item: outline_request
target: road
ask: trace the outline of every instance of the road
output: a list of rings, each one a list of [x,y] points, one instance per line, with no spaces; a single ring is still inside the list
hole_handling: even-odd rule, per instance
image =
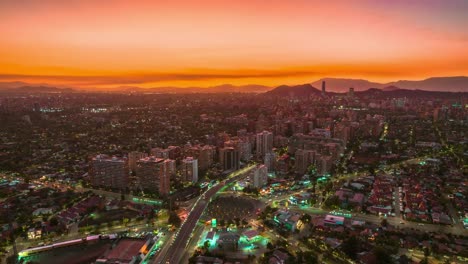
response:
[[[175,235],[172,243],[168,243],[168,249],[163,249],[154,262],[155,263],[179,263],[180,260],[186,248],[196,226],[200,218],[210,201],[212,197],[216,195],[225,186],[244,176],[249,170],[253,169],[256,165],[251,165],[251,166],[241,169],[229,175],[228,178],[220,183],[213,186],[202,194],[195,203],[179,230]]]

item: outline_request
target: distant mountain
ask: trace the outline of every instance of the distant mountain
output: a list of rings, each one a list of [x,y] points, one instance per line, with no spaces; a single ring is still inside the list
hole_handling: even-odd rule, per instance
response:
[[[455,77],[434,77],[419,81],[412,81],[402,80],[395,82],[390,83],[386,84],[396,86],[403,89],[417,89],[431,91],[441,91],[464,92],[468,92],[468,77],[464,76],[459,76]]]
[[[0,82],[0,90],[5,90],[18,88],[24,86],[28,86],[29,84],[24,82],[14,81],[10,82]]]
[[[362,79],[355,79],[335,78],[324,78],[311,83],[314,87],[322,87],[322,82],[325,81],[326,91],[339,92],[347,92],[351,86],[356,90],[354,91],[359,91],[366,90],[372,88],[382,88],[386,86],[386,85],[380,83],[372,82]]]
[[[389,91],[401,89],[433,91],[462,92],[468,92],[468,76],[459,76],[457,77],[434,77],[418,81],[413,81],[403,80],[387,83],[379,83],[361,79],[331,78],[324,78],[308,84],[293,86],[280,86],[274,89],[268,86],[253,84],[237,86],[229,84],[225,84],[208,87],[179,87],[171,86],[163,87],[143,88],[135,86],[123,86],[112,88],[88,88],[84,87],[80,88],[70,87],[58,85],[52,85],[45,83],[27,83],[18,81],[6,82],[0,82],[0,91],[33,92],[63,92],[78,91],[101,92],[125,92],[148,93],[234,93],[240,92],[244,93],[263,93],[272,90],[278,90],[274,93],[284,93],[285,89],[294,94],[319,94],[324,80],[326,84],[326,90],[330,95],[335,92],[341,93],[349,91],[350,86],[354,88],[355,92],[364,91],[374,88]],[[315,92],[309,91],[310,87],[314,88]],[[320,90],[315,88],[319,86]]]
[[[468,92],[429,91],[416,89],[415,90],[405,89],[401,89],[395,86],[390,86],[382,88],[372,88],[361,91],[357,91],[354,93],[356,97],[360,97],[380,99],[405,97],[412,98],[423,98],[427,97],[446,98],[457,98],[468,97]],[[298,98],[306,98],[312,96],[321,97],[321,90],[318,89],[309,84],[305,84],[301,85],[293,86],[282,85],[261,95],[270,96],[287,97],[292,96]],[[340,93],[330,92],[326,92],[326,96],[347,96],[347,92]]]
[[[373,88],[363,91],[359,91],[354,94],[359,97],[365,97],[382,98],[380,99],[389,98],[403,98],[401,97],[415,98],[436,97],[440,99],[443,98],[459,98],[468,96],[468,92],[459,92],[437,91],[431,91],[415,89],[416,90],[405,89],[401,89],[394,86],[389,86],[391,87],[386,87],[382,89]]]
[[[268,91],[272,89],[272,87],[261,85],[252,84],[248,85],[236,86],[229,84],[224,84],[222,85],[205,88],[203,89],[212,90],[215,92],[243,92],[260,93]]]
[[[37,92],[46,93],[65,92],[74,92],[75,90],[71,88],[63,88],[44,86],[25,86],[17,88],[16,87],[15,91],[24,92]]]
[[[1,91],[20,88],[25,87],[49,87],[65,89],[73,89],[69,87],[61,85],[55,85],[44,83],[36,83],[16,82],[0,82],[0,91]]]
[[[74,92],[78,91],[71,88],[62,88],[46,86],[20,86],[22,87],[14,88],[0,88],[0,91],[4,92],[13,93],[64,93]]]
[[[264,94],[264,95],[271,96],[285,96],[304,97],[315,96],[319,96],[321,95],[321,91],[314,87],[310,84],[304,84],[300,85],[292,86],[283,85],[276,88],[265,93]]]
[[[118,92],[126,92],[149,93],[206,93],[234,93],[238,92],[247,93],[262,93],[272,89],[272,88],[267,86],[259,85],[254,84],[248,85],[237,86],[229,84],[225,84],[221,85],[208,87],[174,87],[170,86],[168,87],[163,87],[143,88],[131,86],[123,86],[112,89],[108,89],[107,91]]]
[[[393,86],[388,86],[381,89],[381,90],[386,92],[391,91],[395,91],[400,89],[401,88],[391,85]]]
[[[401,89],[435,91],[468,92],[468,77],[464,76],[458,76],[456,77],[434,77],[418,81],[411,81],[403,80],[387,83],[383,83],[371,82],[366,80],[360,79],[329,78],[324,78],[311,83],[314,87],[321,87],[323,81],[325,81],[327,91],[338,92],[347,92],[351,86],[357,91],[363,91],[372,88],[385,89],[397,88]]]
[[[244,93],[262,93],[272,89],[272,87],[254,84],[238,86],[227,84],[209,87],[179,87],[171,86],[163,87],[143,88],[135,86],[121,86],[113,88],[91,89],[78,89],[66,87],[55,86],[47,84],[33,84],[22,82],[0,82],[0,92],[20,92],[24,93],[43,92],[67,92],[80,91],[103,92],[123,92],[146,93],[226,93],[235,93],[239,92]]]

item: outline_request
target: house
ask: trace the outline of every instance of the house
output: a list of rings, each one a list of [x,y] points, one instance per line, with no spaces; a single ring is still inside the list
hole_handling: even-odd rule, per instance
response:
[[[218,243],[225,249],[236,250],[237,250],[240,237],[239,235],[231,233],[223,233],[219,235]]]
[[[279,250],[275,250],[270,258],[268,263],[271,264],[282,264],[286,263],[289,257],[290,256],[286,253]]]
[[[282,226],[288,230],[293,231],[295,231],[298,227],[298,223],[300,219],[301,215],[298,213],[293,213],[289,211],[285,210],[279,210],[275,215],[273,219],[274,221]]]
[[[45,215],[49,215],[53,213],[53,209],[51,208],[39,208],[33,211],[33,216],[38,217],[36,216]]]

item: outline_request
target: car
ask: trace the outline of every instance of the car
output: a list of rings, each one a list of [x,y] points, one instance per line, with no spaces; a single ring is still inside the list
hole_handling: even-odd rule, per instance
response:
[[[398,222],[401,224],[404,224],[404,222],[402,221]]]
[[[418,226],[424,226],[424,224],[422,223],[418,223]]]

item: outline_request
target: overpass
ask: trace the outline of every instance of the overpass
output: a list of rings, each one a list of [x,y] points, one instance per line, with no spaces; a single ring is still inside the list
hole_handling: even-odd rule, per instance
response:
[[[202,194],[195,203],[182,225],[167,248],[163,249],[154,262],[158,264],[174,263],[179,263],[179,262],[188,243],[192,236],[193,231],[196,225],[210,201],[213,196],[214,196],[224,187],[241,178],[249,171],[257,165],[255,164],[239,170],[232,173],[223,181],[213,186]]]

